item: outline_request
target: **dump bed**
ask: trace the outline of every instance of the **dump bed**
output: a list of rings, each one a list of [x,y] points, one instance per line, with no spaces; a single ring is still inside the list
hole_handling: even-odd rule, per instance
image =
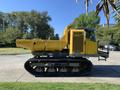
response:
[[[23,39],[20,39],[16,40],[16,42],[17,47],[19,47],[29,49],[32,51],[60,51],[65,48],[66,44],[65,41],[61,40],[45,40],[37,39],[29,40]]]

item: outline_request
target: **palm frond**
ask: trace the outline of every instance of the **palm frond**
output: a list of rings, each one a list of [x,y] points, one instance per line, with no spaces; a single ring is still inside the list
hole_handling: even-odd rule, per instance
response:
[[[115,4],[115,2],[119,2],[119,0],[100,0],[96,6],[96,15],[97,13],[97,16],[102,9],[106,18],[108,27],[109,27],[109,19],[110,15],[109,10],[110,12],[110,7],[112,7],[112,8],[118,15],[120,18],[120,15]]]
[[[120,22],[120,2],[117,2],[115,3],[116,7],[116,12],[114,9],[114,16],[113,17],[115,18],[116,22]]]
[[[97,16],[99,13],[103,8],[103,4],[100,4],[103,2],[99,2],[96,7],[96,12]]]

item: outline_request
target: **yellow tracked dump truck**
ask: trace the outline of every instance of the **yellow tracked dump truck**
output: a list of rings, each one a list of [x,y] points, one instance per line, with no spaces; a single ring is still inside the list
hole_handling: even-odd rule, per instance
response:
[[[104,57],[105,59],[108,58],[109,54],[109,52],[105,52],[101,51],[98,50],[98,44],[95,38],[94,30],[84,28],[72,29],[68,27],[66,28],[65,28],[63,37],[59,40],[51,40],[33,39],[34,40],[20,39],[16,40],[16,43],[17,47],[26,48],[26,49],[30,49],[34,57],[25,62],[24,66],[27,71],[31,74],[35,76],[39,76],[54,75],[68,75],[72,74],[77,75],[84,75],[89,74],[92,69],[92,63],[86,58],[91,57]]]

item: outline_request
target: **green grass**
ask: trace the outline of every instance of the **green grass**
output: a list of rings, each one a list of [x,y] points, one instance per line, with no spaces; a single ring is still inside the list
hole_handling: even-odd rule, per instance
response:
[[[0,90],[120,90],[120,85],[106,84],[86,84],[72,83],[0,83]]]
[[[21,54],[25,54],[30,53],[30,50],[28,50],[20,48],[0,48],[0,55],[12,55]]]

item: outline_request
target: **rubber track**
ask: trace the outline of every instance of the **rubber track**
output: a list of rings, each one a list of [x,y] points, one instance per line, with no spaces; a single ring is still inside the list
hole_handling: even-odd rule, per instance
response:
[[[35,58],[31,58],[25,62],[24,67],[29,73],[37,77],[44,76],[44,77],[47,76],[68,76],[66,77],[71,76],[81,76],[90,74],[91,70],[92,70],[92,66],[93,66],[91,62],[88,60],[84,58],[58,58],[60,59],[54,58],[37,58],[39,59]],[[86,69],[81,72],[38,72],[32,68],[34,67],[31,66],[31,64],[36,63],[56,63],[60,64],[65,63],[80,63],[81,62],[87,66],[87,69]]]

